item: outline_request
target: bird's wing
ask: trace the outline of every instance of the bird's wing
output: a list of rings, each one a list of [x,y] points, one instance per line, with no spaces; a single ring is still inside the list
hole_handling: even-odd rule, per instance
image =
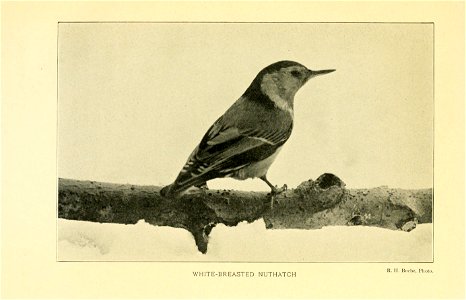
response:
[[[216,177],[221,173],[221,177],[227,176],[231,173],[249,164],[263,159],[269,156],[289,138],[291,131],[291,126],[287,128],[273,129],[269,128],[265,129],[255,129],[241,128],[232,124],[226,124],[221,117],[211,127],[204,136],[200,143],[190,156],[175,182],[181,188],[195,185]]]

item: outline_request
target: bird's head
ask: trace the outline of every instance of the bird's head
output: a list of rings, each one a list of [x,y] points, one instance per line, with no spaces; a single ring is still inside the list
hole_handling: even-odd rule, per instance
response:
[[[272,101],[277,102],[284,101],[292,107],[295,94],[308,80],[316,76],[326,74],[335,71],[334,69],[314,71],[307,68],[299,63],[292,61],[280,61],[266,67],[261,71],[259,73],[254,80],[250,88],[258,89],[263,94],[269,97]]]

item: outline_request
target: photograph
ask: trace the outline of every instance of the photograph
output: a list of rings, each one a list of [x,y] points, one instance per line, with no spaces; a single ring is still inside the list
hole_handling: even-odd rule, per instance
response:
[[[434,40],[434,22],[83,22],[62,21],[57,24],[57,151],[56,258],[58,262],[116,261],[146,262],[336,263],[431,263],[435,261],[434,244]]]

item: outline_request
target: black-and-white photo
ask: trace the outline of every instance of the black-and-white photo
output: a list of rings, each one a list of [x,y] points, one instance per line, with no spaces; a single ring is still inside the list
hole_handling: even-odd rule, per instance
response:
[[[58,24],[57,261],[205,261],[228,262],[433,262],[434,88],[434,25],[430,23],[334,23],[134,22],[63,22]]]

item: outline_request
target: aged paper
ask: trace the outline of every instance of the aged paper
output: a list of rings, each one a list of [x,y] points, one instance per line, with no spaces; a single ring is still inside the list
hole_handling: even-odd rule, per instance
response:
[[[464,5],[460,3],[407,2],[403,3],[256,3],[100,3],[2,3],[2,105],[3,133],[2,260],[2,297],[68,297],[153,298],[189,297],[360,298],[461,297],[464,293],[464,139],[463,135],[464,75]],[[349,80],[342,71],[332,79],[316,79],[301,96],[327,102],[329,107],[314,114],[303,111],[296,117],[303,129],[274,168],[274,177],[295,185],[305,179],[303,173],[286,174],[286,164],[302,164],[298,157],[303,148],[325,149],[329,140],[322,136],[314,143],[303,134],[307,131],[319,137],[317,130],[306,123],[305,118],[316,117],[322,129],[328,130],[346,155],[335,169],[351,187],[377,186],[383,184],[404,188],[434,188],[433,252],[427,251],[418,261],[413,253],[411,263],[383,261],[334,263],[314,257],[302,263],[286,263],[294,259],[273,259],[274,263],[254,263],[257,259],[246,263],[198,262],[205,259],[187,259],[194,262],[58,262],[56,207],[57,176],[122,183],[168,184],[179,168],[161,164],[164,159],[150,157],[151,165],[141,159],[155,142],[147,135],[158,122],[166,124],[174,120],[173,133],[155,132],[154,140],[184,145],[168,153],[180,165],[205,129],[234,99],[266,62],[278,61],[277,48],[312,68],[345,68],[345,57],[357,62]],[[363,102],[370,98],[388,112],[384,119],[367,111],[363,115],[352,106],[347,106],[347,115],[339,114],[340,107],[333,99],[341,101],[346,97]],[[156,97],[160,91],[181,101],[166,100],[167,111],[153,120],[147,112],[141,85]],[[370,137],[346,149],[360,129],[369,126],[386,128],[386,148],[374,149]],[[388,79],[408,73],[401,85],[372,89],[371,81],[358,82],[364,72]],[[150,61],[140,60],[150,51],[150,38],[161,37],[173,44],[158,54],[164,59]],[[243,73],[230,75],[243,51],[237,44],[248,32],[252,36],[243,52],[253,52]],[[225,84],[215,71],[204,74],[206,62],[194,56],[205,48],[214,63],[232,81]],[[123,142],[141,152],[136,158],[108,151],[108,146]],[[153,89],[145,74],[131,72],[143,69],[150,75],[157,68],[165,71],[157,74],[167,84]],[[214,106],[182,94],[180,86],[206,98],[227,95]],[[117,133],[107,134],[105,124],[116,120],[139,124],[148,131],[132,131],[131,126],[111,125]],[[190,116],[207,112],[204,125],[187,127],[182,124],[197,121]],[[354,254],[360,245],[349,242],[346,248],[340,244],[329,252],[349,251]],[[270,38],[278,42],[275,48],[254,53],[253,47],[266,44]],[[357,167],[362,156],[371,162],[364,175]],[[385,74],[384,67],[387,63],[400,65],[398,73]],[[328,164],[315,158],[308,163],[324,171]],[[337,129],[339,124],[352,122],[348,136]],[[62,88],[57,90],[57,72],[66,75]],[[430,133],[434,112],[435,140],[422,139]],[[395,54],[389,46],[396,42],[407,46]],[[394,163],[377,174],[378,166],[384,166],[384,157]],[[358,49],[371,34],[371,49]],[[434,173],[430,165],[432,141],[434,145]],[[255,183],[247,183],[242,189],[262,189]],[[112,107],[111,115],[86,113],[105,110]],[[304,101],[297,96],[297,108],[305,109]],[[322,52],[318,42],[334,47]],[[173,50],[190,49],[194,52],[187,55]],[[98,93],[101,88],[102,98],[94,99],[88,95]],[[217,39],[219,34],[229,34],[230,40]],[[72,104],[61,105],[60,99],[72,99]],[[97,66],[81,64],[96,58]],[[394,151],[394,145],[405,145],[406,149]],[[149,170],[134,175],[133,168]],[[61,69],[57,69],[57,58],[63,59]],[[183,130],[200,131],[195,134],[183,134]],[[137,105],[123,102],[127,98],[136,101]],[[91,167],[99,164],[109,166],[105,169]],[[315,43],[310,39],[303,34],[315,35]],[[70,55],[57,56],[57,49]],[[384,34],[386,46],[378,42]],[[179,142],[186,135],[193,140]],[[80,161],[86,151],[92,155]],[[159,182],[150,182],[155,173]],[[57,115],[62,121],[58,132]],[[434,65],[427,63],[434,54]],[[406,53],[420,53],[415,58]],[[407,171],[397,176],[399,168]],[[207,81],[209,92],[202,88]],[[390,156],[391,152],[407,154]]]

